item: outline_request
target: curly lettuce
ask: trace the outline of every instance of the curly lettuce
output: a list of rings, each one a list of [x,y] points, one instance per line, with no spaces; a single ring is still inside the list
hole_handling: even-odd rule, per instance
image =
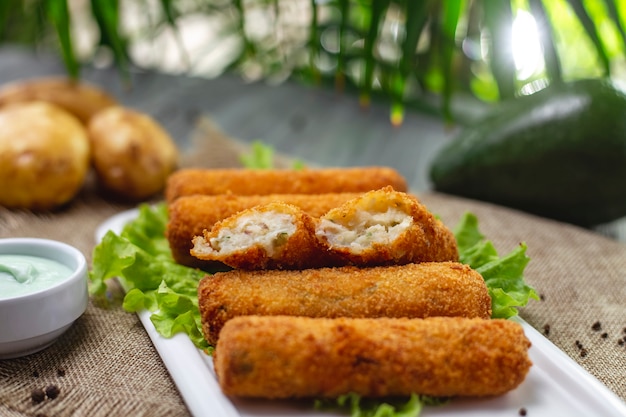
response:
[[[198,282],[208,273],[183,266],[174,261],[165,234],[167,222],[167,206],[162,203],[154,206],[141,205],[137,218],[127,224],[119,235],[111,231],[107,232],[100,243],[94,248],[92,269],[89,273],[90,283],[90,293],[96,297],[104,297],[107,291],[106,280],[117,278],[126,292],[123,303],[123,307],[127,312],[152,311],[151,320],[159,334],[165,337],[170,337],[179,332],[186,333],[197,348],[211,350],[202,334],[197,292]]]
[[[117,278],[126,292],[122,307],[129,312],[152,311],[151,320],[159,334],[168,338],[179,332],[187,334],[194,345],[208,353],[213,351],[202,335],[200,314],[198,308],[197,284],[208,273],[177,264],[172,257],[165,234],[168,218],[165,202],[154,206],[144,205],[139,207],[138,216],[127,224],[119,235],[111,231],[107,232],[93,252],[93,265],[89,275],[90,281],[90,292],[96,297],[104,297],[107,292],[106,280]],[[526,256],[526,245],[522,243],[507,255],[500,257],[492,243],[479,230],[477,217],[471,213],[465,213],[454,231],[459,248],[460,260],[478,271],[484,278],[492,299],[492,318],[508,318],[518,314],[518,307],[524,306],[532,299],[539,299],[535,290],[524,282],[523,272],[530,259]],[[361,399],[358,395],[350,394],[340,397],[330,404],[327,400],[315,402],[318,408],[339,408],[356,417],[418,417],[424,405],[439,404],[447,400],[415,395],[411,396],[406,403],[397,404]]]
[[[459,250],[460,262],[467,264],[480,273],[485,281],[492,300],[492,318],[509,318],[518,315],[518,307],[523,307],[532,299],[538,300],[539,296],[534,289],[525,282],[524,271],[530,259],[526,254],[527,247],[525,243],[521,244],[505,256],[500,257],[491,241],[485,239],[484,235],[479,230],[477,217],[470,212],[464,214],[454,231]]]

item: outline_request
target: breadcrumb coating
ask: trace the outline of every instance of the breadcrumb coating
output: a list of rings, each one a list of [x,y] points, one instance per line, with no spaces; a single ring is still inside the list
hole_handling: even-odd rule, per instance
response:
[[[452,262],[437,262],[394,266],[365,268],[347,267],[283,271],[278,270],[256,271],[233,270],[214,274],[205,278],[199,283],[198,292],[199,307],[205,339],[213,346],[217,342],[220,331],[226,322],[238,316],[251,315],[286,315],[316,317],[398,317],[420,318],[436,316],[452,316],[489,318],[491,314],[491,299],[482,276],[468,266]]]
[[[440,317],[421,319],[393,318],[314,318],[287,316],[242,316],[229,321],[223,328],[214,353],[214,363],[219,383],[224,393],[231,396],[268,398],[331,397],[352,393],[367,397],[407,396],[413,393],[444,397],[501,395],[517,387],[525,378],[532,364],[527,353],[531,344],[518,323],[500,319],[494,320]]]
[[[348,263],[361,266],[384,265],[437,261],[458,261],[458,250],[454,234],[422,204],[418,200],[414,195],[397,191],[389,186],[378,190],[370,191],[331,210],[320,218],[316,230],[317,238],[328,248],[329,252],[342,258]]]
[[[196,194],[211,195],[227,194],[246,195],[289,194],[318,194],[329,193],[362,192],[368,191],[386,186],[391,186],[398,191],[407,191],[407,183],[403,176],[394,169],[387,167],[352,167],[348,168],[290,169],[271,169],[265,170],[243,169],[182,169],[175,172],[169,177],[164,195],[169,203],[182,196]]]
[[[233,268],[250,269],[298,269],[318,267],[331,264],[332,255],[327,255],[315,237],[314,231],[315,223],[314,219],[295,206],[280,202],[274,202],[244,210],[215,224],[211,230],[205,230],[202,236],[195,236],[190,254],[204,261],[218,261]]]
[[[329,193],[325,194],[278,194],[245,196],[229,194],[225,194],[213,196],[203,195],[182,196],[168,205],[168,222],[166,230],[166,236],[174,259],[182,265],[207,269],[214,264],[207,261],[203,261],[191,255],[190,251],[193,247],[192,239],[196,236],[202,235],[205,229],[209,230],[218,222],[239,212],[256,206],[280,201],[289,204],[295,205],[311,216],[320,217],[331,209],[337,207],[349,200],[357,197],[362,193]]]
[[[283,203],[270,203],[239,212],[215,224],[212,229],[193,239],[194,246],[189,253],[197,258],[206,261],[219,261],[234,268],[253,269],[296,269],[346,265],[364,266],[393,265],[422,262],[458,260],[458,252],[454,235],[444,224],[433,216],[414,196],[385,187],[348,201],[318,219],[313,218],[297,207]],[[297,222],[298,228],[285,229],[285,224]],[[287,207],[292,220],[285,218]]]

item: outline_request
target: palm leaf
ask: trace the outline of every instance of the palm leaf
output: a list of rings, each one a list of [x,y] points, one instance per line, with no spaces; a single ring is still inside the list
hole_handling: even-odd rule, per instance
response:
[[[18,1],[12,0],[6,0],[0,2],[0,39],[4,40],[8,37],[9,31],[9,24],[14,16],[13,17],[13,12],[16,7],[21,8],[22,6]],[[14,3],[18,3],[17,5]]]
[[[309,48],[309,69],[314,82],[318,85],[320,82],[320,74],[315,61],[319,58],[320,52],[320,37],[318,27],[318,16],[319,6],[317,0],[311,0],[310,4],[311,10],[311,17],[309,29],[309,40],[308,44]]]
[[[392,96],[391,121],[393,125],[399,125],[403,122],[404,114],[404,94],[408,78],[415,68],[416,53],[418,42],[425,28],[428,18],[428,9],[431,1],[417,1],[407,0],[404,5],[405,17],[405,23],[404,27],[405,35],[402,41],[401,46],[402,53],[395,74],[392,85]]]
[[[251,59],[261,66],[265,77],[275,72],[286,70],[306,81],[331,86],[333,81],[336,89],[358,94],[362,104],[368,104],[373,96],[391,99],[391,123],[402,123],[404,107],[417,103],[433,105],[429,93],[434,93],[442,100],[441,113],[448,122],[452,120],[450,105],[452,96],[460,91],[477,91],[476,86],[483,86],[484,99],[493,98],[496,85],[501,99],[515,95],[518,80],[510,48],[510,30],[515,9],[528,6],[540,30],[540,37],[547,76],[551,82],[560,82],[568,69],[562,67],[568,57],[556,40],[556,29],[561,17],[554,13],[549,0],[310,0],[310,15],[307,39],[307,62],[289,48],[283,48],[281,36],[275,36],[279,43],[248,37],[248,11],[252,8],[261,8],[278,19],[283,0],[222,0],[217,2],[202,0],[157,0],[163,13],[149,23],[148,31],[157,31],[163,28],[172,29],[180,50],[189,65],[190,59],[181,39],[179,23],[181,17],[198,13],[214,16],[228,16],[226,26],[218,33],[216,42],[208,41],[203,50],[216,49],[219,39],[236,34],[243,46],[223,66],[225,72],[242,70]],[[69,76],[79,77],[80,66],[73,51],[71,25],[68,7],[69,0],[0,0],[0,41],[34,45],[49,45],[49,36],[54,34]],[[582,29],[597,52],[598,58],[588,66],[595,76],[598,66],[609,76],[611,60],[608,39],[603,39],[600,24],[613,24],[621,36],[622,50],[626,55],[626,30],[617,1],[565,0],[557,5],[566,5],[573,11]],[[128,52],[131,39],[120,32],[121,0],[89,0],[92,14],[100,30],[99,44],[111,48],[118,68],[126,77],[132,61]],[[396,39],[401,53],[396,63],[388,61],[377,55],[377,46],[391,34],[381,32],[388,27],[382,24],[390,7],[404,14],[404,29]],[[477,41],[485,26],[491,34],[490,60],[486,63],[473,49],[471,56],[463,54],[460,33],[468,16],[466,39]],[[326,50],[322,44],[322,34],[329,29],[338,35],[338,51]],[[317,65],[320,57],[335,60],[334,73],[324,74]],[[426,41],[424,49],[416,50],[420,39]],[[355,47],[357,39],[363,42],[362,48]],[[353,76],[355,67],[360,71],[359,76]],[[147,7],[155,3],[144,0]]]
[[[247,35],[245,30],[246,24],[245,9],[242,3],[242,0],[232,0],[232,4],[239,17],[237,24],[237,32],[241,37],[243,44],[243,48],[240,54],[230,67],[232,69],[239,68],[248,58],[256,55],[256,48],[253,42],[251,42]]]
[[[178,45],[179,51],[180,51],[186,67],[189,68],[191,67],[191,62],[185,47],[184,46],[177,23],[177,15],[173,4],[175,0],[161,0],[160,3],[166,19],[166,22],[173,32],[175,41]]]
[[[551,29],[547,15],[542,0],[529,0],[530,10],[535,20],[540,36],[540,40],[543,52],[544,60],[547,76],[551,82],[562,82],[562,72],[560,63],[551,31]]]
[[[402,76],[406,78],[414,68],[414,61],[418,43],[428,20],[428,9],[430,5],[430,1],[417,1],[407,0],[405,8],[405,37],[402,42],[402,53],[399,64],[398,69]]]
[[[615,25],[621,36],[622,45],[626,47],[626,31],[620,17],[620,14],[617,8],[615,0],[603,0],[609,16]],[[624,50],[626,53],[626,48]]]
[[[119,5],[118,0],[101,1],[99,0],[91,0],[91,10],[95,20],[99,26],[100,32],[100,44],[109,47],[113,53],[116,62],[123,75],[128,80],[130,59],[127,50],[127,40],[119,33]]]
[[[443,113],[444,117],[448,122],[452,121],[451,106],[451,100],[454,88],[453,63],[453,56],[456,49],[456,31],[464,1],[462,0],[449,0],[444,2],[443,7],[441,30],[442,37],[441,54],[441,65],[443,76]]]
[[[490,63],[491,69],[499,89],[500,98],[503,99],[514,97],[516,90],[516,70],[513,58],[511,46],[512,9],[510,1],[485,1],[482,3],[485,22],[490,34]]]
[[[46,4],[46,13],[49,19],[55,28],[57,33],[64,63],[70,77],[76,80],[79,76],[80,70],[80,66],[74,53],[71,33],[70,28],[70,17],[67,2],[66,0],[48,0]]]
[[[345,74],[347,58],[346,53],[347,46],[346,45],[346,36],[348,31],[349,21],[349,15],[350,7],[349,0],[338,0],[340,16],[338,42],[339,51],[337,55],[337,65],[335,75],[335,87],[338,91],[343,92],[345,88]]]
[[[611,72],[610,65],[610,61],[603,42],[602,41],[595,24],[585,8],[583,4],[582,0],[568,0],[568,3],[576,14],[579,20],[596,49],[600,63],[604,70],[605,75],[610,76]]]
[[[379,35],[379,31],[380,23],[386,11],[389,6],[390,0],[372,0],[371,12],[368,26],[368,30],[364,42],[364,73],[360,98],[360,104],[366,108],[369,104],[374,75],[374,71],[376,64],[376,60],[374,56],[374,48]]]

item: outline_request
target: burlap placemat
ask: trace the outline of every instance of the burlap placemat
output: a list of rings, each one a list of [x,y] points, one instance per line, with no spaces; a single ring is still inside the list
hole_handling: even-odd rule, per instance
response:
[[[454,227],[464,212],[471,211],[478,216],[481,229],[503,255],[522,241],[526,242],[531,261],[527,269],[527,279],[542,296],[543,300],[534,302],[522,311],[522,317],[545,334],[549,339],[622,398],[626,400],[626,347],[618,343],[626,334],[626,246],[586,230],[487,204],[434,193],[420,194],[421,200],[450,226]],[[90,304],[85,314],[53,345],[44,351],[22,358],[0,361],[0,416],[61,416],[78,415],[101,416],[123,415],[144,416],[184,416],[190,414],[137,317],[123,311],[118,304],[105,308]],[[32,236],[57,239],[78,247],[91,262],[95,228],[110,216],[132,206],[106,200],[100,197],[92,186],[88,186],[69,206],[58,212],[41,215],[0,209],[0,237]],[[205,119],[199,126],[197,138],[182,165],[220,167],[239,166],[239,153],[248,150],[248,146],[230,139]],[[61,391],[57,398],[37,404],[31,400],[31,390],[55,384]],[[289,164],[290,160],[279,155],[277,159],[281,166]],[[593,330],[596,322],[600,323],[601,330]]]

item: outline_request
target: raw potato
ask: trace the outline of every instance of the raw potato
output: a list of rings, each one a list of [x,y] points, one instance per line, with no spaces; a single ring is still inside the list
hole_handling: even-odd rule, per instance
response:
[[[168,175],[177,167],[178,151],[172,139],[160,125],[148,115],[123,107],[113,107],[104,110],[93,117],[88,126],[88,130],[92,148],[92,160],[99,180],[106,189],[122,197],[133,200],[145,199],[159,192],[164,188]]]
[[[0,90],[0,108],[11,104],[38,101],[45,101],[56,105],[75,115],[82,123],[87,124],[93,115],[106,108],[117,105],[117,101],[102,90],[90,84],[59,77],[39,78],[29,80],[18,81],[4,85]]]
[[[84,127],[77,118],[57,106],[43,102],[30,102],[11,106],[0,110],[0,205],[11,208],[22,208],[36,210],[48,210],[58,207],[72,199],[82,186],[89,168],[90,154],[87,133]]]

